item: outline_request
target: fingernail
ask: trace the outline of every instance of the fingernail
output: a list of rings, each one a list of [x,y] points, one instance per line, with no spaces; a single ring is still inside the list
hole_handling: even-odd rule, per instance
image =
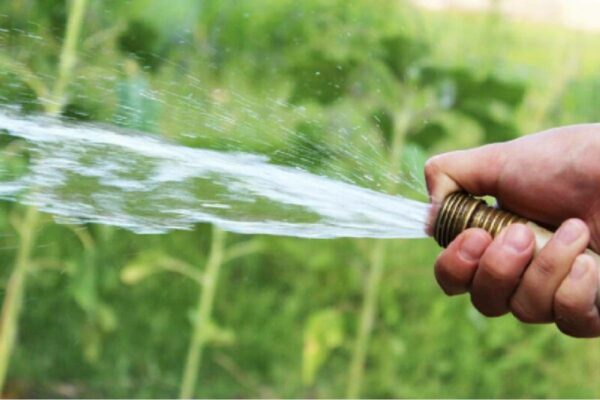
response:
[[[470,235],[465,238],[461,244],[459,251],[462,258],[469,262],[477,262],[482,255],[484,251],[486,246],[485,242],[475,235]]]
[[[531,241],[529,233],[527,227],[521,224],[514,224],[509,226],[503,236],[503,244],[511,249],[516,252],[521,252],[525,250],[529,247]]]
[[[558,241],[566,245],[573,243],[576,240],[583,234],[585,228],[584,224],[580,221],[575,219],[567,221],[559,228],[556,234],[556,237]]]
[[[575,262],[569,274],[569,278],[573,280],[578,280],[582,278],[585,274],[587,271],[588,266],[586,260],[581,258],[582,257],[578,257],[575,261]]]

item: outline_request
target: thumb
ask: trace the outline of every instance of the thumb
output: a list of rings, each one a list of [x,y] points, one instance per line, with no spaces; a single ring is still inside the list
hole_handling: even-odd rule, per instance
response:
[[[507,152],[505,143],[497,143],[473,149],[447,153],[435,156],[428,160],[425,166],[425,178],[435,215],[438,208],[448,194],[460,190],[464,190],[475,195],[488,195],[497,196],[499,177],[504,166]]]

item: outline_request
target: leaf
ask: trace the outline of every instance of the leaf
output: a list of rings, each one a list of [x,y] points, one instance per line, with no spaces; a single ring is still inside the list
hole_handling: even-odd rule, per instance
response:
[[[69,288],[72,295],[77,304],[86,312],[91,313],[95,310],[98,299],[96,276],[96,268],[91,259],[84,257],[83,261],[77,262],[72,261],[68,263],[68,268],[71,272],[71,278],[69,282]]]
[[[408,136],[407,140],[425,149],[429,149],[431,148],[440,141],[444,139],[448,136],[448,132],[445,126],[440,123],[436,122],[431,122],[426,124],[419,129],[412,132]]]
[[[403,35],[397,35],[385,38],[381,42],[384,51],[383,62],[399,80],[404,80],[411,68],[415,66],[428,52],[427,46],[423,43]]]
[[[118,48],[123,52],[134,56],[142,66],[147,67],[153,70],[157,69],[162,59],[158,54],[160,43],[160,36],[156,29],[150,24],[141,20],[133,20],[128,23],[126,30],[122,32],[118,39]]]
[[[223,327],[219,325],[213,320],[208,320],[206,325],[198,328],[201,330],[201,337],[199,340],[218,346],[229,346],[235,343],[236,339],[236,334],[232,329]],[[194,307],[187,310],[187,317],[192,325],[195,326],[198,322],[198,309]]]
[[[263,241],[262,241],[257,238],[247,240],[229,246],[226,250],[223,260],[224,264],[238,258],[247,256],[256,253],[263,251],[265,249],[265,245]]]
[[[205,328],[207,330],[205,334],[206,336],[206,342],[218,346],[229,346],[235,343],[236,338],[233,330],[228,328],[221,327],[211,320]]]
[[[448,90],[447,89],[449,85],[453,88],[457,108],[461,109],[465,103],[488,104],[492,102],[500,102],[513,111],[522,101],[525,94],[525,87],[522,82],[505,80],[492,75],[481,78],[476,76],[476,72],[465,68],[449,68],[429,66],[420,70],[420,80],[422,84]]]
[[[491,75],[481,78],[476,76],[475,72],[464,68],[427,67],[422,70],[420,78],[423,85],[428,85],[438,88],[441,98],[447,97],[452,100],[445,102],[450,109],[469,118],[480,126],[484,133],[484,142],[496,142],[510,140],[519,135],[514,122],[514,113],[523,100],[526,88],[521,81],[510,81]],[[418,134],[427,133],[422,137],[426,140],[420,143],[426,148],[431,145],[437,140],[447,135],[442,126],[431,125],[426,131]]]
[[[162,268],[155,264],[150,263],[144,260],[136,260],[131,263],[126,265],[121,271],[120,277],[123,283],[130,285],[136,284],[148,277],[154,274],[162,271]]]
[[[99,303],[97,310],[97,316],[98,324],[102,331],[107,332],[111,332],[116,329],[118,324],[117,317],[112,307],[104,303]]]
[[[94,322],[89,322],[89,321],[82,326],[81,340],[81,344],[83,352],[84,357],[87,362],[93,364],[99,361],[102,346],[102,342],[101,333],[97,328]]]
[[[343,343],[344,338],[343,321],[340,312],[334,309],[323,309],[310,316],[305,328],[304,335],[303,357],[302,364],[302,377],[305,385],[312,385],[319,369],[332,351]]]
[[[129,263],[125,265],[121,271],[120,277],[123,283],[132,285],[136,284],[150,276],[160,272],[170,271],[175,272],[193,280],[202,286],[202,274],[191,265],[183,261],[160,253],[156,251],[150,251],[142,253]]]

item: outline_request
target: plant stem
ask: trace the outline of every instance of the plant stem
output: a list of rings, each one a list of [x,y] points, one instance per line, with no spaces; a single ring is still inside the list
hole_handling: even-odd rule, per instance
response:
[[[26,212],[23,226],[24,228],[20,235],[20,243],[14,267],[7,284],[0,320],[0,392],[2,391],[5,382],[10,358],[17,334],[18,330],[18,319],[22,307],[26,277],[30,263],[31,253],[35,239],[35,228],[37,224],[38,213],[34,208],[29,207]]]
[[[211,247],[210,251],[203,275],[203,285],[198,300],[196,317],[194,323],[192,337],[188,349],[186,362],[179,394],[179,398],[192,398],[195,390],[198,372],[201,364],[203,350],[207,340],[208,326],[210,322],[219,273],[223,262],[225,247],[225,232],[214,226]]]
[[[73,0],[69,12],[69,16],[59,62],[58,75],[52,94],[50,101],[46,104],[45,109],[46,113],[53,115],[60,114],[64,107],[66,90],[71,77],[72,72],[76,62],[77,48],[77,43],[80,35],[81,27],[86,6],[88,0]]]
[[[356,398],[360,396],[360,390],[364,373],[364,366],[368,347],[377,309],[377,297],[381,280],[384,272],[385,254],[385,242],[380,240],[375,243],[375,246],[371,254],[371,260],[364,295],[357,336],[353,349],[346,396],[348,398]]]
[[[362,305],[357,335],[353,348],[346,392],[346,398],[360,398],[361,387],[364,374],[364,368],[371,335],[377,312],[377,301],[385,265],[386,242],[380,240],[375,243],[370,255],[370,264],[367,276],[367,283],[364,289]],[[396,114],[393,138],[388,156],[390,172],[395,173],[400,167],[401,156],[405,133],[410,123],[410,107],[406,107],[406,111]],[[389,187],[388,190],[393,191],[395,187]]]
[[[0,394],[3,391],[10,359],[18,332],[18,324],[23,302],[27,276],[29,268],[32,263],[31,255],[35,242],[35,238],[38,227],[38,211],[31,206],[26,209],[23,223],[18,226],[19,242],[15,264],[9,278],[0,316]],[[76,47],[87,0],[73,0],[70,10],[59,62],[58,77],[51,99],[44,107],[46,112],[51,115],[57,115],[62,111],[64,103],[63,98],[75,63]]]

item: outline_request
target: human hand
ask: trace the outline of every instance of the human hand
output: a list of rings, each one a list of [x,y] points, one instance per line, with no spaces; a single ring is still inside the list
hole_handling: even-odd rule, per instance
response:
[[[469,292],[476,308],[486,316],[499,316],[511,312],[521,321],[529,323],[555,322],[559,329],[567,334],[578,337],[600,336],[600,318],[595,302],[598,285],[598,267],[592,257],[582,254],[588,245],[597,251],[600,247],[600,125],[582,125],[551,130],[509,142],[490,145],[470,150],[449,153],[434,157],[426,165],[425,174],[435,214],[441,203],[448,194],[462,189],[476,195],[491,195],[496,197],[504,208],[550,227],[561,226],[545,247],[534,257],[535,242],[533,233],[526,225],[513,224],[493,240],[488,233],[480,229],[469,229],[457,237],[441,254],[436,262],[435,273],[439,284],[447,294],[452,295]]]

